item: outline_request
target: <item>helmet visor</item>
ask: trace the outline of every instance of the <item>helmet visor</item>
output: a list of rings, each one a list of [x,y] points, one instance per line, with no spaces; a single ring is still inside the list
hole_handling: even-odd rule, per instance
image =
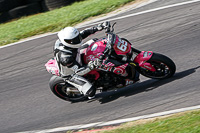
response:
[[[71,45],[75,44],[74,45],[81,43],[82,39],[81,35],[79,34],[78,36],[72,39],[64,39],[65,42],[69,44],[73,44]]]

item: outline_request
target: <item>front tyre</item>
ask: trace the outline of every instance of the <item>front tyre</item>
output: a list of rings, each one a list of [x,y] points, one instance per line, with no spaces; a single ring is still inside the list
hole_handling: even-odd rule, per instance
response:
[[[52,92],[58,97],[64,100],[74,102],[82,101],[82,100],[86,99],[86,97],[78,91],[78,89],[66,82],[65,82],[63,78],[56,76],[52,76],[49,82],[49,85]]]
[[[162,79],[169,78],[173,76],[176,70],[176,68],[175,64],[171,59],[164,55],[156,53],[154,53],[151,58],[151,59],[146,62],[150,63],[156,70],[157,71],[153,72],[149,70],[142,68],[139,69],[139,72],[143,75],[150,78],[157,79]]]

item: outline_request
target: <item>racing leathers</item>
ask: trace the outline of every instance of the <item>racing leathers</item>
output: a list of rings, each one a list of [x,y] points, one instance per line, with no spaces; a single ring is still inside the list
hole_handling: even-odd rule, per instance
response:
[[[66,46],[62,44],[60,40],[58,39],[55,44],[54,49],[54,55],[57,61],[58,67],[59,67],[60,75],[63,77],[65,77],[66,81],[72,85],[78,88],[79,91],[83,94],[89,97],[93,97],[94,96],[96,92],[96,88],[87,80],[83,77],[82,76],[90,72],[93,68],[93,64],[89,63],[88,65],[82,65],[81,57],[80,52],[84,47],[89,45],[91,45],[87,43],[91,43],[95,40],[91,40],[82,45],[80,48],[71,48]],[[100,30],[96,27],[91,27],[93,28],[88,28],[79,32],[82,38],[83,39],[87,38],[90,35]]]

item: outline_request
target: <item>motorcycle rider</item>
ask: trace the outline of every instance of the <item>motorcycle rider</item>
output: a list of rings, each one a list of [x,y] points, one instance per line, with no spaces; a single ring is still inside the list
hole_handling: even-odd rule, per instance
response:
[[[95,41],[95,39],[89,41],[84,44],[82,44],[82,39],[86,38],[90,35],[96,33],[94,32],[100,31],[107,28],[109,25],[110,27],[110,22],[106,21],[96,26],[89,28],[86,29],[79,32],[76,28],[72,27],[67,27],[58,32],[58,39],[55,44],[54,49],[54,55],[56,59],[60,73],[61,76],[65,78],[67,82],[76,87],[79,91],[90,99],[94,98],[96,92],[96,88],[86,79],[82,76],[88,73],[95,68],[101,67],[102,63],[98,59],[94,61],[91,61],[85,66],[82,65],[80,54],[81,49],[85,48],[86,47]],[[127,85],[127,81],[125,81]]]
[[[94,32],[100,31],[104,29],[111,24],[108,22],[104,22],[94,27],[88,28],[79,32],[76,28],[72,27],[67,27],[58,32],[58,39],[55,44],[54,49],[54,54],[55,58],[56,58],[60,73],[61,76],[66,78],[66,81],[72,85],[73,85],[78,88],[78,90],[88,97],[90,99],[94,97],[96,92],[96,88],[88,81],[83,77],[82,76],[88,73],[93,69],[98,66],[101,65],[98,61],[99,60],[91,61],[86,66],[82,66],[81,58],[79,53],[81,48],[82,47],[87,46],[89,45],[82,45],[82,39],[86,38],[90,35],[96,33]],[[91,43],[95,41],[95,39],[88,41],[88,43]]]

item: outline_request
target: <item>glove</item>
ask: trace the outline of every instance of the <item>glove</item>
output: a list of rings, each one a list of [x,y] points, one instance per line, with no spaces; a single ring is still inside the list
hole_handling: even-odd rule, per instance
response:
[[[95,67],[98,68],[102,65],[102,61],[100,59],[96,58],[96,59],[93,64],[94,64]]]
[[[97,58],[95,61],[90,61],[87,66],[91,69],[89,70],[92,70],[96,68],[98,68],[102,65],[102,61],[101,60]]]
[[[94,63],[94,61],[90,61],[87,65],[90,70],[93,70],[95,68]]]
[[[110,27],[110,22],[108,21],[106,21],[102,23],[97,26],[97,29],[100,31],[107,28],[108,27]]]

